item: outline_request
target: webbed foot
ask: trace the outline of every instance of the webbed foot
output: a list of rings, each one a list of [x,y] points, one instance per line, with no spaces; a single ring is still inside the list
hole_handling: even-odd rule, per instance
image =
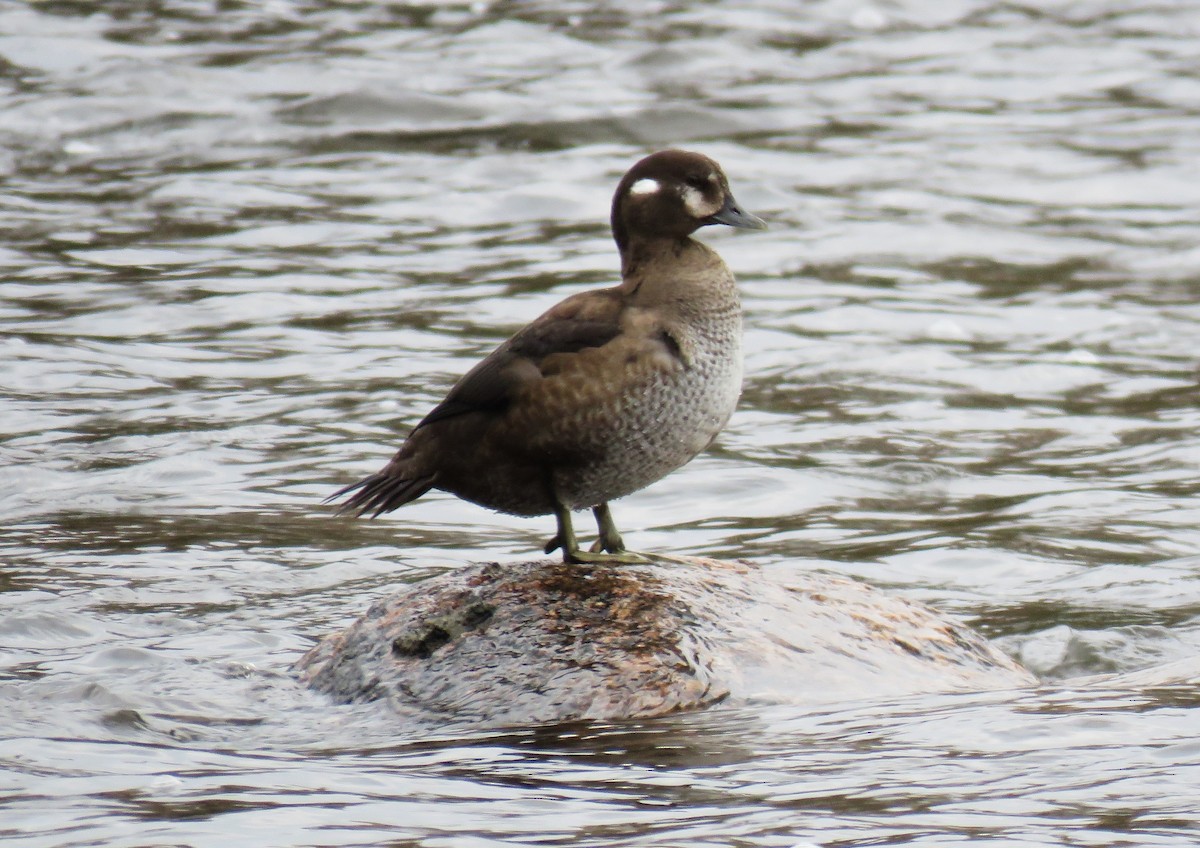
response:
[[[587,551],[577,550],[572,553],[564,553],[564,562],[579,564],[646,564],[652,562],[651,558],[636,552],[625,550],[613,552],[591,550]]]
[[[653,561],[644,555],[626,550],[623,540],[613,520],[606,502],[593,509],[600,535],[587,551],[581,550],[576,540],[568,509],[560,505],[556,507],[555,513],[558,525],[558,533],[545,544],[543,551],[548,554],[556,550],[562,550],[564,563],[585,564],[600,563],[643,564]]]

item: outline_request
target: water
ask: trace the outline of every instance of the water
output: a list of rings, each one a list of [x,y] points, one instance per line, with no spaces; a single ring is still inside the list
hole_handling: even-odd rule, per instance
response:
[[[879,845],[1194,845],[1199,824],[1200,396],[1197,367],[1200,149],[1193,4],[951,2],[362,4],[276,0],[268,3],[10,3],[0,6],[0,591],[0,834],[26,845]],[[716,449],[614,510],[634,547],[796,564],[861,579],[964,617],[1046,680],[1039,691],[890,699],[825,708],[747,704],[654,722],[525,729],[470,737],[412,738],[372,707],[336,707],[295,685],[287,669],[315,637],[345,624],[397,583],[480,558],[523,558],[549,534],[548,519],[511,519],[435,495],[375,524],[332,521],[319,498],[378,466],[457,375],[519,325],[569,293],[612,282],[617,260],[605,227],[610,193],[623,169],[646,151],[673,144],[703,150],[723,163],[741,202],[773,224],[763,234],[705,233],[744,283],[748,377],[742,405]]]

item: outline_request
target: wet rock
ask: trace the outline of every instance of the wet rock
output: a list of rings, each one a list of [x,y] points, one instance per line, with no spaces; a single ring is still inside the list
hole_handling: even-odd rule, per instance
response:
[[[438,722],[513,725],[587,718],[602,719],[645,717],[703,707],[728,699],[814,704],[917,693],[1006,688],[1033,684],[1034,677],[963,624],[919,604],[893,597],[857,582],[777,567],[765,568],[701,558],[665,557],[648,565],[567,565],[553,561],[474,565],[428,579],[379,602],[348,629],[325,637],[298,662],[297,669],[309,685],[342,701],[385,700],[403,717]]]

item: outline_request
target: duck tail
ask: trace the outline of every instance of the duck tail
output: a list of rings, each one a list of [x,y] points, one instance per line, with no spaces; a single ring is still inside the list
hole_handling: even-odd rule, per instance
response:
[[[369,513],[370,519],[391,511],[420,497],[433,487],[436,475],[403,476],[395,473],[389,467],[381,471],[340,489],[322,502],[329,503],[353,492],[352,496],[337,507],[336,514],[352,514],[359,517]]]

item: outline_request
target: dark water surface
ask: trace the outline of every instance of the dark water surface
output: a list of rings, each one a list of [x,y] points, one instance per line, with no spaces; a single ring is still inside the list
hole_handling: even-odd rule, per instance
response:
[[[35,846],[258,845],[585,846],[1196,845],[1200,827],[1200,316],[1200,11],[1193,2],[861,2],[563,3],[121,2],[0,3],[0,828],[0,837]],[[965,617],[1047,681],[1040,691],[878,700],[833,710],[747,704],[662,721],[414,740],[373,707],[336,707],[295,685],[287,669],[315,636],[343,625],[399,582],[476,559],[526,557],[549,533],[548,519],[505,518],[436,494],[375,524],[333,521],[319,498],[378,466],[457,374],[518,326],[569,293],[612,282],[617,264],[605,219],[617,177],[642,153],[671,144],[701,149],[723,163],[742,203],[772,222],[766,234],[706,233],[742,279],[747,315],[747,380],[742,406],[715,450],[614,510],[633,546],[848,574]],[[1078,676],[1150,671],[1097,685]]]

